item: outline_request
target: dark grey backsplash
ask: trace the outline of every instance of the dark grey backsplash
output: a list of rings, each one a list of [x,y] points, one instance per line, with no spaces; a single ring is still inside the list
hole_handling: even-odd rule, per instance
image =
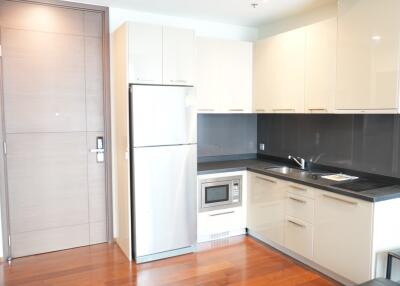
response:
[[[198,114],[198,157],[225,156],[233,155],[252,154],[257,153],[257,115],[253,114]]]
[[[319,164],[390,176],[400,177],[399,163],[400,159],[399,151],[400,145],[400,115],[275,115],[258,115],[258,143],[265,143],[265,150],[258,153],[280,157],[286,157],[290,154],[300,156]]]

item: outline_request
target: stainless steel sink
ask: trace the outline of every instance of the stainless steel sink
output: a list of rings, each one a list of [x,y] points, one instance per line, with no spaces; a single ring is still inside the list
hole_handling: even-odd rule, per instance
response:
[[[271,168],[267,170],[270,171],[286,175],[300,175],[309,173],[307,171],[294,168],[286,167],[278,167],[274,168]]]

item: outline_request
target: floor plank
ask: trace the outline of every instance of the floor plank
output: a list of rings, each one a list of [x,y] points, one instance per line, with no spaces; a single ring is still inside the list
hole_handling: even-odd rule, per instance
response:
[[[293,286],[329,286],[340,285],[335,282],[249,237],[242,236],[233,238],[199,245],[197,253],[139,265],[129,263],[116,244],[103,244],[22,258],[13,260],[11,264],[1,263],[0,285],[12,286],[17,285],[42,286],[92,286],[97,285],[112,286],[116,285],[131,286],[220,286],[227,285],[234,286],[243,285],[256,286],[265,285],[272,286],[276,285]]]

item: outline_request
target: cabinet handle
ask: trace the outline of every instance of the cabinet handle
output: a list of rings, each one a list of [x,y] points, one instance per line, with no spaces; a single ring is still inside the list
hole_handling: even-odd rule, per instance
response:
[[[292,197],[288,197],[289,199],[300,203],[306,204],[307,202],[307,201]]]
[[[265,112],[265,109],[256,109],[256,112]]]
[[[327,111],[327,109],[323,108],[310,108],[307,110],[314,111]]]
[[[218,216],[222,215],[231,214],[235,212],[233,211],[227,211],[229,212],[217,213],[208,215],[212,217],[214,216]]]
[[[206,108],[202,109],[198,109],[198,111],[209,111],[210,112],[215,110],[213,109],[209,109]]]
[[[175,83],[185,83],[188,81],[184,80],[170,80],[170,82]]]
[[[242,109],[229,109],[229,111],[245,111]]]
[[[256,177],[256,178],[267,182],[276,184],[278,182],[270,179],[269,179],[257,176]]]
[[[353,201],[349,201],[344,199],[332,196],[324,194],[323,195],[324,197],[334,200],[348,204],[353,205],[358,205],[358,203]]]
[[[279,111],[295,111],[295,109],[273,109],[274,112]]]
[[[307,189],[302,188],[294,185],[289,185],[290,188],[301,191],[307,192]]]
[[[150,79],[146,79],[136,78],[137,81],[146,82],[153,82],[156,80]]]
[[[306,228],[306,226],[302,224],[289,219],[287,219],[288,222],[294,225],[302,228]]]

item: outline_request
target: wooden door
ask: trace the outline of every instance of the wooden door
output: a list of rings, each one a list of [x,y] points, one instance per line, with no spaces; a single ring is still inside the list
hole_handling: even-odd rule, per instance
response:
[[[97,161],[97,154],[89,151],[99,147],[96,142],[102,137],[104,143],[103,84],[103,26],[101,13],[43,5],[10,1],[0,1],[0,17],[2,56],[2,70],[5,131],[8,189],[9,220],[10,224],[11,256],[17,257],[99,243],[107,241],[105,170],[105,163]]]

